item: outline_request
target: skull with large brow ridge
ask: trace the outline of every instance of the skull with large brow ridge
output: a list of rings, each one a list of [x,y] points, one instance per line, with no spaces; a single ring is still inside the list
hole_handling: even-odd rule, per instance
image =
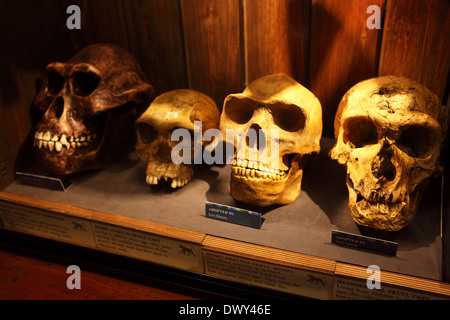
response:
[[[310,155],[320,151],[320,142],[322,131],[322,115],[321,104],[314,94],[286,74],[280,73],[262,77],[254,81],[241,93],[229,95],[225,100],[220,122],[220,128],[225,141],[235,147],[230,184],[230,194],[236,200],[260,206],[268,206],[274,204],[289,204],[295,201],[300,193],[304,167]],[[230,131],[241,136],[229,135]]]
[[[154,92],[152,85],[146,82],[140,67],[132,55],[124,49],[117,46],[104,44],[94,44],[84,48],[66,63],[54,62],[47,65],[44,84],[34,100],[34,110],[42,116],[36,127],[34,144],[36,160],[47,172],[56,175],[65,175],[95,169],[104,168],[120,160],[134,148],[135,139],[134,122],[150,100]]]
[[[349,193],[349,207],[354,221],[360,225],[384,231],[398,231],[407,226],[414,218],[424,190],[430,177],[441,173],[440,152],[447,126],[444,110],[437,96],[423,86],[408,78],[393,76],[384,76],[363,81],[357,84],[348,91],[341,100],[335,119],[334,127],[337,141],[330,153],[331,157],[347,168],[347,186]]]

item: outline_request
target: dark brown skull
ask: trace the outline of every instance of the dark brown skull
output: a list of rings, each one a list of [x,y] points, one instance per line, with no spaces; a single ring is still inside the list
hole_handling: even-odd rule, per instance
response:
[[[103,44],[93,44],[83,49],[66,63],[56,62],[47,65],[44,83],[34,101],[34,107],[42,116],[36,127],[34,145],[37,162],[51,174],[62,175],[80,172],[93,169],[104,168],[120,159],[134,148],[135,139],[134,122],[140,114],[142,106],[147,106],[153,94],[153,86],[147,83],[140,67],[132,55],[122,48],[116,46]]]

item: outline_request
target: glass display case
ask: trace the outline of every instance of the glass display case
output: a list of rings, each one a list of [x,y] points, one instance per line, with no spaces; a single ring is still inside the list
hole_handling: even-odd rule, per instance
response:
[[[423,2],[397,1],[349,1],[344,4],[334,0],[230,0],[100,1],[3,2],[0,12],[2,29],[0,61],[3,69],[0,93],[0,229],[31,235],[96,251],[109,253],[190,273],[314,299],[446,299],[450,297],[448,173],[446,140],[441,153],[443,172],[430,180],[413,221],[401,231],[389,232],[357,226],[350,214],[345,168],[329,156],[336,141],[334,122],[339,103],[346,92],[358,82],[378,76],[393,75],[408,77],[428,88],[438,97],[447,117],[448,95],[450,4],[444,0]],[[194,89],[210,97],[222,113],[225,98],[230,94],[240,93],[254,80],[270,74],[285,73],[314,94],[321,103],[323,126],[319,152],[310,157],[304,169],[300,196],[292,203],[262,207],[237,201],[229,194],[232,165],[228,163],[194,164],[191,181],[175,189],[161,181],[157,185],[146,183],[146,167],[134,150],[106,168],[61,176],[52,176],[42,171],[34,159],[36,115],[31,106],[37,92],[45,83],[43,72],[49,63],[67,61],[83,48],[93,43],[111,43],[127,49],[137,60],[157,96],[174,89]],[[221,206],[225,212],[215,218],[207,215],[210,204]],[[247,214],[256,214],[260,224],[256,227],[242,222]],[[69,28],[68,19],[79,19],[79,28]],[[79,15],[66,9],[70,5],[77,5]],[[239,215],[237,220],[228,220],[226,215]]]

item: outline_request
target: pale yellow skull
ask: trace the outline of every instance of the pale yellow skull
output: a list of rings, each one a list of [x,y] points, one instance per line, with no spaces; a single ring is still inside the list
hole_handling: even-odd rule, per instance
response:
[[[349,206],[353,219],[360,225],[380,230],[395,231],[402,229],[413,220],[424,189],[429,177],[440,172],[439,156],[446,129],[444,110],[435,94],[426,88],[408,78],[393,76],[384,76],[360,82],[350,89],[341,100],[334,122],[336,143],[329,155],[347,168],[347,185],[349,193]]]
[[[319,152],[322,129],[322,112],[320,102],[312,93],[286,74],[275,74],[260,78],[252,82],[242,93],[229,95],[225,100],[223,111],[221,115],[220,128],[225,141],[234,146],[235,150],[230,183],[230,194],[236,200],[260,206],[268,206],[274,204],[288,204],[294,202],[300,194],[304,166],[310,154]],[[229,131],[240,132],[244,133],[244,138],[234,138]],[[249,131],[256,133],[256,140],[249,139]],[[264,160],[260,155],[267,155]]]
[[[158,96],[136,122],[136,128],[138,139],[135,149],[141,161],[147,165],[146,174],[146,182],[150,185],[157,185],[160,179],[170,182],[172,188],[181,187],[190,181],[193,175],[193,169],[191,165],[194,161],[194,121],[201,123],[202,135],[207,129],[218,128],[220,114],[216,104],[211,98],[200,92],[188,89],[179,89],[164,93]],[[172,161],[172,149],[183,141],[173,138],[172,133],[177,129],[184,129],[180,132],[190,132],[190,155],[185,155],[190,159],[189,163],[177,163]]]

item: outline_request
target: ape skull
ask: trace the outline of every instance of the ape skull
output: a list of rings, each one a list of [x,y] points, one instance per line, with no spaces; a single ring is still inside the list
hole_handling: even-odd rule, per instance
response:
[[[294,202],[300,194],[304,166],[310,154],[319,152],[322,129],[322,112],[320,102],[312,93],[286,74],[281,73],[267,76],[254,80],[242,93],[228,95],[224,102],[223,111],[221,115],[220,128],[225,141],[234,146],[234,158],[231,175],[230,186],[230,194],[236,200],[260,206],[268,206],[274,204],[288,204]],[[234,139],[237,132],[238,138]]]
[[[66,63],[56,62],[47,65],[44,85],[37,94],[34,103],[34,110],[42,116],[36,127],[34,145],[37,162],[50,174],[63,175],[94,169],[103,168],[119,160],[134,148],[135,138],[134,123],[139,114],[139,106],[147,105],[153,93],[153,87],[144,81],[142,71],[132,55],[120,47],[103,44],[93,44],[83,49]]]
[[[386,231],[397,231],[408,225],[413,219],[429,177],[439,173],[441,169],[439,162],[440,149],[446,130],[444,110],[437,97],[425,87],[407,78],[394,76],[384,76],[363,81],[357,84],[346,93],[340,102],[335,119],[334,128],[337,141],[331,152],[331,157],[347,168],[347,185],[349,193],[349,207],[354,221],[360,225]]]
[[[219,120],[219,111],[214,101],[204,93],[189,89],[176,89],[162,94],[158,96],[136,122],[137,140],[136,151],[141,161],[147,165],[146,172],[146,183],[150,185],[157,185],[160,179],[169,180],[172,188],[182,187],[192,179],[193,169],[191,165],[194,161],[194,128],[194,121],[201,122],[202,135],[207,129],[218,128]],[[189,133],[188,140],[190,155],[183,154],[182,158],[189,161],[172,161],[172,149],[178,145],[186,142],[184,133]],[[173,132],[180,128],[180,136],[172,137]],[[183,146],[182,152],[185,150]]]

